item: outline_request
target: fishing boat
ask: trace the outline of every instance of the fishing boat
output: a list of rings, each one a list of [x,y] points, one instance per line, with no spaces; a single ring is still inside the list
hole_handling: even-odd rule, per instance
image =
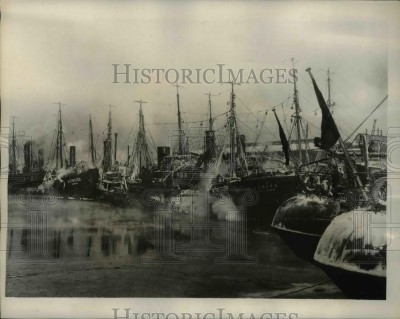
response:
[[[381,166],[378,170],[377,165],[370,167],[370,163],[362,152],[365,147],[357,142],[356,145],[347,146],[342,139],[331,114],[330,109],[321,94],[309,67],[308,71],[312,80],[318,102],[322,112],[321,138],[316,138],[316,144],[325,151],[326,158],[300,166],[299,171],[303,183],[302,192],[284,202],[277,210],[272,223],[273,228],[288,245],[295,254],[308,261],[314,263],[314,254],[318,244],[326,229],[335,217],[353,210],[358,207],[375,206],[379,204],[378,198],[384,197],[386,184],[386,169]],[[359,134],[357,140],[366,141],[364,134]],[[381,135],[378,140],[383,140]],[[338,141],[340,146],[335,146]]]
[[[263,221],[270,223],[277,207],[286,199],[297,193],[300,180],[294,168],[297,164],[290,161],[289,154],[289,143],[283,129],[275,112],[274,113],[278,124],[280,137],[285,158],[280,157],[268,158],[259,169],[254,169],[250,170],[244,150],[245,146],[243,142],[243,137],[239,132],[236,119],[234,83],[231,83],[230,108],[226,127],[228,128],[229,138],[228,173],[227,175],[218,174],[214,179],[210,191],[211,195],[217,197],[227,197],[232,201],[234,205],[245,208],[247,212],[247,220],[251,222],[254,221],[258,222]],[[217,171],[221,164],[223,155],[221,151],[216,166]]]
[[[342,214],[334,218],[323,234],[316,249],[314,257],[317,266],[321,268],[347,297],[354,299],[367,299],[382,300],[386,299],[386,281],[387,237],[385,225],[386,223],[386,206],[379,209],[374,210],[368,209],[357,209],[353,211]]]
[[[126,179],[127,191],[131,198],[140,200],[140,196],[144,189],[154,187],[153,182],[152,171],[154,168],[154,163],[150,153],[149,144],[147,140],[142,104],[147,102],[141,100],[137,101],[139,104],[139,124],[132,155],[132,161],[129,175]]]
[[[98,168],[84,161],[76,162],[76,150],[75,146],[70,146],[69,151],[69,161],[66,159],[65,140],[63,129],[62,115],[61,110],[61,103],[59,103],[59,108],[55,141],[55,148],[52,154],[55,159],[54,167],[48,169],[44,178],[43,183],[38,187],[42,192],[46,192],[50,189],[55,190],[59,197],[86,199],[84,198],[93,198],[97,195],[96,187],[99,177],[99,172]],[[89,123],[90,134],[91,136],[91,119]]]
[[[182,121],[180,105],[179,86],[177,86],[178,145],[177,146],[177,151],[172,153],[170,147],[160,146],[157,149],[157,164],[155,167],[150,151],[145,128],[142,105],[147,102],[141,100],[136,101],[139,105],[139,125],[129,165],[129,174],[126,178],[126,183],[118,190],[120,198],[125,186],[128,203],[140,202],[146,206],[153,206],[156,200],[159,204],[168,204],[171,196],[185,189],[189,189],[199,181],[199,175],[201,171],[198,166],[199,158],[199,154],[190,153],[187,141],[185,138],[182,126]]]
[[[127,176],[128,172],[126,165],[118,163],[117,158],[117,149],[118,133],[114,132],[114,149],[112,146],[112,114],[111,110],[112,106],[110,104],[109,109],[107,127],[107,134],[106,138],[103,142],[103,156],[101,164],[102,171],[97,186],[97,190],[101,198],[114,204],[119,204],[121,199],[125,199],[125,195],[120,190],[125,186],[126,187],[125,177]]]
[[[162,187],[177,191],[194,187],[201,179],[202,170],[199,167],[199,163],[205,158],[201,158],[198,153],[191,153],[189,145],[189,140],[183,128],[183,121],[181,113],[181,106],[179,90],[179,85],[176,85],[177,111],[177,150],[171,152],[171,147],[159,147],[157,151],[157,167],[152,174],[152,182],[155,188],[159,188]],[[209,132],[211,135],[213,132]]]
[[[313,256],[318,243],[325,230],[333,219],[338,215],[352,210],[360,205],[365,205],[371,202],[365,199],[365,195],[369,198],[375,198],[374,205],[379,202],[379,198],[385,197],[386,189],[386,171],[371,169],[367,166],[354,166],[355,173],[352,173],[351,168],[341,156],[333,153],[328,158],[302,166],[299,170],[302,177],[302,191],[281,204],[277,210],[272,223],[272,227],[296,254],[307,261],[314,262]],[[355,176],[359,176],[362,186],[356,182]],[[368,168],[369,174],[365,173]],[[302,170],[307,166],[307,170]],[[368,184],[363,182],[368,180]]]
[[[112,163],[111,150],[112,124],[111,126],[111,109],[109,114],[108,129],[108,133],[107,138],[104,142],[103,175],[98,185],[98,188],[103,197],[115,205],[122,206],[146,206],[148,193],[166,192],[170,186],[166,181],[172,179],[168,176],[160,176],[155,168],[150,151],[146,133],[142,105],[147,102],[141,100],[135,102],[139,103],[139,123],[132,153],[128,152],[128,158],[126,164],[119,164],[116,160],[116,150],[117,146],[115,143],[114,152],[114,164]],[[161,153],[168,151],[169,154],[169,149],[160,148],[159,152],[160,160],[169,155]],[[158,200],[158,196],[152,197],[151,201]],[[160,177],[164,181],[159,181]]]
[[[11,137],[10,141],[9,156],[8,187],[9,193],[15,193],[20,191],[25,193],[27,192],[31,193],[38,187],[43,180],[44,174],[45,176],[43,149],[39,149],[37,155],[33,151],[33,141],[23,136],[17,136],[15,128],[15,117],[13,117]],[[23,157],[24,160],[22,169],[21,170],[22,163],[20,166],[18,158]],[[21,146],[23,151],[23,156],[19,156],[20,150]],[[17,145],[20,144],[16,141],[19,140],[22,145]]]

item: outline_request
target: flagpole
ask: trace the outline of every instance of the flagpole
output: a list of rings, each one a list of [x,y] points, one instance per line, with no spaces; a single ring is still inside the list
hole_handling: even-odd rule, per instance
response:
[[[340,145],[343,150],[346,159],[354,177],[355,177],[357,185],[360,189],[364,200],[368,202],[368,197],[364,189],[364,186],[355,167],[354,166],[343,140],[341,137],[340,133],[338,130],[339,136],[338,140]],[[316,81],[315,80],[312,73],[311,74],[311,69],[310,67],[306,69],[306,70],[309,74],[314,83]],[[331,118],[332,116],[328,107],[325,108],[329,114]],[[336,126],[336,123],[333,124]]]
[[[348,152],[344,142],[340,135],[339,139],[339,143],[343,150],[345,156],[354,176],[355,176],[356,181],[362,193],[363,198],[367,201],[368,199],[368,197],[364,190],[362,182],[356,169],[354,166],[350,156]]]

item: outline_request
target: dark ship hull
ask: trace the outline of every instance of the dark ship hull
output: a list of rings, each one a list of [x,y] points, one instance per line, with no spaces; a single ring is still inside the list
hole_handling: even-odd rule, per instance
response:
[[[97,185],[97,190],[99,197],[113,204],[117,204],[116,200],[116,196],[115,193],[119,190],[123,190],[121,186],[123,179],[122,175],[120,173],[111,171],[106,173],[105,173]]]
[[[247,221],[250,223],[257,223],[261,222],[265,225],[270,225],[276,210],[282,202],[291,197],[299,191],[300,181],[297,175],[274,175],[259,175],[249,176],[233,181],[222,187],[215,187],[210,190],[211,194],[218,197],[223,196],[229,196],[235,206],[244,208],[247,213]]]
[[[386,300],[386,277],[376,276],[335,267],[321,264],[318,265],[347,297],[354,299],[377,300]]]
[[[167,206],[170,202],[171,196],[178,193],[182,190],[190,187],[189,180],[186,175],[179,171],[161,170],[149,171],[151,170],[146,170],[136,179],[126,179],[122,183],[122,177],[119,181],[119,185],[115,187],[108,187],[106,196],[111,203],[118,206],[135,206],[145,209],[150,207],[163,206]]]
[[[43,171],[38,171],[40,172],[28,173],[21,173],[9,174],[8,179],[8,189],[11,194],[15,193],[22,189],[23,189],[29,192],[31,188],[32,189],[37,188],[43,181],[44,175],[45,177],[45,172]]]
[[[281,238],[291,249],[296,255],[310,262],[314,263],[314,254],[320,239],[322,235],[331,222],[333,218],[340,213],[340,204],[333,199],[323,198],[316,196],[297,195],[285,201],[277,210],[271,225]]]
[[[97,193],[97,184],[99,177],[99,172],[98,168],[93,168],[81,173],[72,173],[64,176],[60,179],[54,180],[53,187],[57,192],[59,196],[63,197],[84,198],[92,198],[96,197]]]
[[[277,228],[272,226],[277,233],[280,237],[294,253],[297,256],[312,263],[314,262],[313,257],[319,241],[321,237],[321,235],[314,234],[310,233],[305,233],[297,232],[290,230],[286,230],[281,228]]]
[[[359,209],[350,212],[341,214],[335,218],[327,228],[319,241],[314,257],[317,266],[323,270],[342,291],[346,295],[351,298],[358,299],[373,299],[382,300],[386,298],[386,284],[387,236],[385,228],[376,228],[374,232],[370,231],[372,221],[382,225],[386,222],[386,210],[376,211],[365,209]],[[364,220],[369,220],[369,222],[361,222]]]
[[[124,192],[123,191],[115,190],[113,196],[113,200],[117,205],[132,206],[139,207],[146,210],[149,209],[164,207],[168,207],[170,205],[172,197],[180,193],[179,187],[170,186],[160,183],[127,183],[128,187],[128,190]]]

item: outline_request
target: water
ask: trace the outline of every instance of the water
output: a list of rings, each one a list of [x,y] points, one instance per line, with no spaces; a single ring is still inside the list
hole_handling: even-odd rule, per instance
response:
[[[274,297],[291,298],[345,298],[321,270],[295,256],[268,225],[248,226],[243,218],[245,214],[228,205],[229,214],[223,214],[221,208],[214,205],[206,205],[204,199],[187,197],[176,201],[174,209],[170,207],[159,209],[119,208],[105,202],[68,200],[27,196],[21,197],[9,196],[9,220],[7,264],[6,295],[10,297],[179,297],[270,298]],[[208,211],[207,207],[214,208],[217,212]]]

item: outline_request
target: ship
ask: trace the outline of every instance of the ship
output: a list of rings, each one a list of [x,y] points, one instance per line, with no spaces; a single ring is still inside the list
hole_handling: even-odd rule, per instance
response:
[[[117,133],[114,133],[114,149],[112,149],[112,121],[111,106],[109,112],[107,137],[104,141],[102,167],[103,171],[102,176],[97,186],[100,196],[107,201],[117,206],[132,206],[139,205],[141,201],[143,191],[147,188],[156,186],[153,182],[153,164],[148,145],[144,125],[144,118],[142,105],[145,101],[140,100],[139,117],[139,127],[132,152],[131,154],[128,148],[128,158],[125,164],[119,163],[116,158],[117,142]],[[160,187],[166,186],[164,185],[156,184]]]
[[[150,151],[146,133],[144,115],[142,106],[145,101],[140,100],[136,103],[139,103],[139,123],[133,150],[132,155],[130,158],[130,173],[126,178],[123,191],[126,195],[126,199],[129,204],[146,204],[145,197],[143,194],[144,190],[151,188],[165,187],[168,186],[164,184],[154,183],[153,177],[154,163]]]
[[[49,189],[54,190],[59,197],[83,199],[94,199],[97,195],[96,187],[99,177],[99,171],[93,160],[90,164],[83,161],[76,162],[76,146],[70,146],[69,151],[69,162],[66,158],[65,139],[63,127],[61,107],[62,103],[58,103],[59,108],[55,141],[55,148],[52,153],[54,162],[52,164],[55,166],[48,168],[43,182],[38,188],[43,192],[48,192]],[[92,123],[90,118],[89,121],[89,134],[91,138],[90,141],[92,147],[93,138],[92,135]]]
[[[277,210],[272,223],[272,227],[289,246],[295,254],[310,262],[314,262],[314,253],[319,241],[325,230],[333,219],[340,214],[350,211],[360,205],[366,205],[372,201],[363,199],[365,193],[368,198],[373,198],[373,204],[375,205],[386,197],[386,170],[383,166],[382,161],[374,163],[364,159],[359,155],[355,158],[357,164],[353,166],[354,172],[343,155],[343,150],[335,150],[328,158],[311,163],[300,168],[302,179],[302,191],[281,204]],[[349,146],[353,154],[361,154],[360,150],[356,151],[358,144]],[[366,138],[363,133],[359,133],[355,141],[359,139],[365,140]],[[382,135],[377,135],[375,139],[384,140]],[[308,166],[310,168],[305,172],[301,169]],[[359,183],[355,178],[359,176]]]
[[[168,205],[173,195],[190,188],[197,184],[201,179],[201,174],[202,170],[199,166],[199,155],[195,153],[190,153],[187,140],[182,128],[182,121],[180,107],[179,87],[177,85],[178,132],[177,151],[171,153],[171,147],[167,146],[157,146],[157,164],[155,164],[150,151],[150,146],[145,128],[145,121],[142,105],[147,102],[140,100],[136,101],[139,105],[138,129],[131,154],[128,152],[128,159],[125,165],[125,172],[121,174],[121,170],[117,171],[111,172],[103,178],[99,184],[99,189],[113,204],[127,206],[131,205],[146,207],[157,205]],[[107,155],[105,152],[105,159]]]
[[[386,271],[387,249],[387,240],[386,228],[381,225],[386,225],[386,207],[381,207],[378,209],[360,209],[342,214],[334,218],[323,234],[319,242],[315,252],[314,258],[316,265],[322,269],[346,296],[353,299],[380,300],[386,300],[386,285],[387,275]]]
[[[374,162],[369,160],[369,153],[376,153],[372,147],[377,141],[386,142],[385,137],[380,134],[375,134],[375,121],[373,130],[374,134],[366,136],[360,132],[352,143],[347,146],[341,137],[331,114],[329,105],[325,101],[309,68],[307,70],[310,74],[322,113],[321,138],[316,138],[316,144],[325,151],[326,158],[299,166],[299,172],[302,179],[302,191],[281,204],[277,210],[272,223],[272,227],[288,245],[296,255],[314,264],[314,254],[321,237],[333,219],[340,214],[348,212],[359,206],[364,207],[370,205],[377,206],[379,198],[385,198],[386,189],[386,168],[375,160],[386,155],[386,145],[381,144],[380,155],[374,154]],[[369,152],[364,151],[369,148]],[[339,145],[335,146],[338,141]]]
[[[221,151],[216,164],[216,171],[218,171],[224,156],[228,159],[228,173],[224,175],[218,172],[215,178],[214,177],[210,190],[210,194],[215,197],[227,197],[235,206],[244,208],[247,213],[247,221],[259,223],[270,224],[274,215],[276,209],[283,201],[297,193],[300,182],[299,176],[296,172],[297,160],[291,160],[289,157],[289,143],[275,111],[274,112],[278,125],[284,158],[280,155],[267,157],[260,167],[251,167],[245,152],[244,136],[239,133],[236,117],[234,83],[231,83],[230,108],[226,126],[229,134],[229,154],[223,154]]]
[[[94,199],[97,195],[96,187],[99,177],[99,172],[98,168],[91,168],[83,161],[82,161],[75,164],[71,167],[64,173],[64,171],[58,171],[58,174],[55,178],[55,175],[50,177],[53,181],[52,188],[57,192],[59,196],[63,197],[85,199]]]
[[[181,122],[179,102],[179,93],[177,93],[178,105],[178,122],[179,132],[178,139],[178,153],[171,155],[171,148],[163,146],[157,147],[157,166],[153,160],[145,128],[145,120],[142,105],[147,102],[140,100],[135,102],[139,103],[138,130],[132,152],[128,158],[127,169],[128,174],[123,178],[120,186],[114,189],[114,197],[113,201],[125,205],[138,205],[144,208],[153,207],[156,205],[168,205],[172,194],[178,193],[187,186],[187,181],[191,175],[191,168],[195,167],[197,160],[197,155],[190,154],[186,151],[187,145],[184,141],[183,135],[181,130],[182,126]]]
[[[118,163],[116,159],[117,149],[117,142],[118,134],[114,132],[114,162],[113,164],[112,139],[112,114],[111,110],[112,106],[110,105],[108,117],[107,130],[107,136],[103,143],[103,156],[101,165],[102,171],[101,176],[98,182],[97,187],[98,192],[100,197],[114,204],[118,203],[121,195],[121,191],[120,190],[124,182],[124,178],[127,173],[126,167]]]
[[[13,117],[10,145],[8,181],[8,189],[10,194],[21,192],[25,193],[27,192],[32,193],[42,182],[45,174],[44,165],[44,153],[42,148],[39,149],[37,155],[33,151],[33,141],[25,136],[17,136],[15,128],[15,117]],[[19,169],[18,161],[19,155],[18,157],[20,146],[17,141],[18,139],[23,145],[23,155],[24,163],[22,169]]]
[[[167,192],[161,195],[164,197],[185,189],[191,189],[201,181],[202,175],[202,170],[199,164],[201,160],[200,156],[196,153],[191,152],[189,146],[189,140],[183,129],[183,121],[181,113],[181,106],[179,90],[179,85],[176,85],[177,117],[177,133],[174,137],[177,141],[177,149],[174,151],[172,147],[164,146],[159,146],[157,149],[157,166],[152,170],[151,177],[151,183],[150,187],[159,189],[164,188]],[[145,154],[145,147],[142,147],[141,154]],[[145,175],[149,181],[150,178],[149,174],[145,174]],[[145,133],[141,133],[141,136],[145,136]],[[142,145],[147,145],[144,141]],[[148,170],[144,172],[148,173]]]

